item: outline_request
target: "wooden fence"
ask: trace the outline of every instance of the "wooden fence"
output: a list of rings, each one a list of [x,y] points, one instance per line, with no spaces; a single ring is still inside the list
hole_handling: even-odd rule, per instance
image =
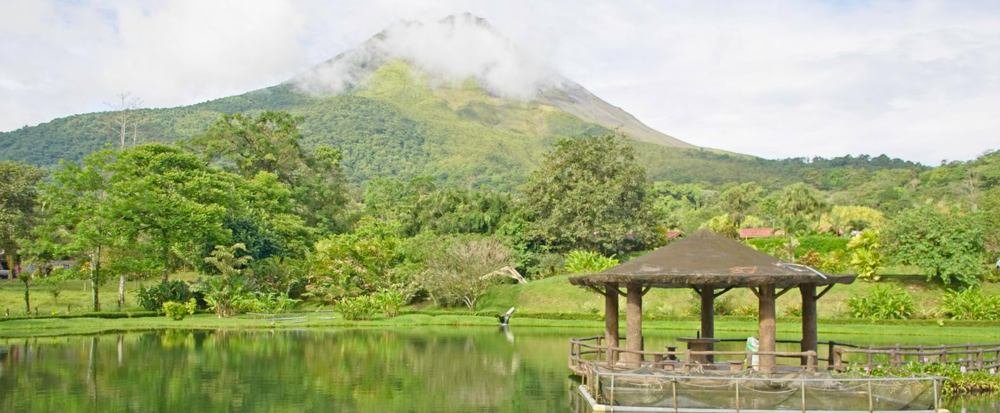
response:
[[[978,371],[983,370],[995,373],[1000,369],[1000,344],[985,344],[979,345],[906,346],[852,348],[846,347],[838,347],[833,350],[832,361],[835,370],[844,371],[852,367],[859,367],[867,371],[880,367],[899,367],[909,363],[937,364],[956,365],[967,371]]]

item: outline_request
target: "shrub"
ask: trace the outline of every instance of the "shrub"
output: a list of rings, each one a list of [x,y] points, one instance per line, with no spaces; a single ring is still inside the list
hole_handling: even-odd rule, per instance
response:
[[[192,298],[185,303],[181,303],[173,301],[168,301],[163,304],[162,310],[168,317],[174,320],[183,320],[188,315],[194,314],[197,307],[196,300]]]
[[[394,317],[399,314],[399,310],[406,302],[406,297],[400,290],[382,290],[374,294],[372,298],[379,309],[386,317]]]
[[[546,253],[544,254],[540,254],[537,258],[537,263],[531,267],[529,271],[534,279],[540,279],[550,277],[558,274],[563,271],[565,262],[564,258],[561,255],[553,253]]]
[[[379,303],[371,296],[365,295],[356,297],[342,298],[334,305],[334,310],[341,314],[346,320],[368,320],[373,319],[378,312],[380,307]]]
[[[906,319],[910,318],[915,312],[915,304],[911,296],[903,288],[892,286],[876,286],[867,296],[853,296],[849,298],[847,304],[853,317],[873,320]]]
[[[564,261],[564,268],[567,273],[593,273],[602,271],[618,264],[618,259],[603,256],[595,252],[575,250],[568,253]]]
[[[513,263],[513,252],[501,242],[492,238],[459,239],[437,252],[427,260],[427,270],[417,275],[418,282],[438,305],[447,306],[464,305],[471,309],[475,309],[476,302],[495,281],[497,276],[504,277],[509,273],[503,271]]]
[[[820,253],[814,250],[811,250],[802,256],[797,260],[799,264],[805,265],[814,268],[818,269],[823,263],[823,259]]]
[[[976,288],[972,288],[962,291],[950,291],[945,294],[941,308],[944,315],[956,320],[1000,320],[1000,296],[994,296],[984,295],[980,289]]]
[[[246,293],[235,296],[232,300],[230,307],[232,313],[264,313],[273,314],[285,312],[293,308],[300,300],[290,298],[282,294],[276,293]]]
[[[137,295],[137,299],[140,306],[145,309],[151,311],[162,311],[165,302],[171,301],[178,303],[184,303],[194,298],[197,302],[198,298],[191,290],[188,284],[181,280],[171,280],[159,283],[147,289],[141,285]]]
[[[876,281],[880,279],[878,272],[882,261],[880,237],[877,231],[870,229],[866,229],[851,239],[847,245],[847,247],[850,252],[850,265],[855,271],[859,278]]]
[[[744,242],[755,249],[773,256],[782,256],[785,252],[785,245],[787,241],[787,238],[780,236],[774,236],[770,237],[766,237],[749,239]]]

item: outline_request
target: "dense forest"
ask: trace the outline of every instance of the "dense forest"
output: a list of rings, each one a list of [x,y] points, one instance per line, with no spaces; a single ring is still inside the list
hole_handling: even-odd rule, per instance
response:
[[[930,168],[881,157],[766,161],[706,151],[684,159],[693,166],[706,159],[737,168],[765,163],[775,180],[760,179],[750,167],[743,178],[720,183],[683,176],[667,181],[645,162],[635,143],[614,134],[558,139],[523,179],[496,186],[417,173],[404,164],[368,168],[362,185],[350,170],[358,165],[345,159],[344,149],[307,140],[308,121],[287,112],[222,115],[203,131],[173,144],[121,142],[119,147],[100,150],[48,170],[15,161],[0,164],[3,179],[2,240],[10,268],[20,268],[28,309],[31,283],[67,277],[90,279],[95,290],[112,280],[147,279],[161,280],[138,294],[144,308],[182,312],[205,306],[224,316],[251,311],[280,311],[304,299],[331,304],[348,317],[365,318],[378,312],[393,313],[403,304],[421,301],[472,308],[488,286],[513,279],[535,279],[567,272],[597,271],[703,227],[737,238],[743,228],[771,228],[772,236],[748,240],[755,248],[829,272],[850,272],[872,281],[896,271],[924,274],[929,281],[972,292],[980,281],[996,276],[991,264],[1000,253],[1000,152],[991,152],[969,162],[953,162]],[[179,270],[195,270],[203,276],[195,283],[170,279]],[[402,139],[388,154],[413,161]],[[56,260],[69,260],[75,264],[65,269],[48,264]],[[102,308],[94,294],[94,310]]]

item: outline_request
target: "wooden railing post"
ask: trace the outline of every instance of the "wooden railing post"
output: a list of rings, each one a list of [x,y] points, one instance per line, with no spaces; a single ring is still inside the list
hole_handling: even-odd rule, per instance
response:
[[[833,369],[836,371],[844,371],[843,364],[843,349],[833,349],[830,363],[832,363]]]
[[[816,370],[817,359],[817,355],[815,351],[807,351],[807,363],[806,370],[809,372],[815,372]]]
[[[834,369],[834,364],[835,342],[831,340],[828,343],[827,366],[827,370],[831,370]]]

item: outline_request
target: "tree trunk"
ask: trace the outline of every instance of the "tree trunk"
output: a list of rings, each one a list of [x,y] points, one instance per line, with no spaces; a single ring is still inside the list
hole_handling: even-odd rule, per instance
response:
[[[16,269],[14,261],[13,254],[11,253],[6,253],[5,255],[9,272],[8,278],[12,280],[12,279],[16,278]]]
[[[8,253],[6,256],[9,273],[9,279],[18,279],[24,283],[24,300],[26,308],[26,314],[30,315],[31,311],[29,285],[30,280],[26,278],[22,279],[19,273],[18,274],[13,253]]]
[[[123,272],[119,277],[118,294],[118,309],[121,310],[124,308],[125,304],[126,280],[126,276]]]
[[[163,270],[162,279],[163,282],[167,282],[169,279],[169,246],[165,245],[162,252],[163,256],[163,262],[164,266]]]
[[[31,311],[30,294],[29,280],[26,278],[21,281],[24,283],[24,299],[26,308],[26,312],[30,315]]]
[[[100,260],[101,248],[97,247],[91,263],[92,269],[92,286],[93,308],[95,312],[99,312],[100,310],[99,290],[100,280]]]

